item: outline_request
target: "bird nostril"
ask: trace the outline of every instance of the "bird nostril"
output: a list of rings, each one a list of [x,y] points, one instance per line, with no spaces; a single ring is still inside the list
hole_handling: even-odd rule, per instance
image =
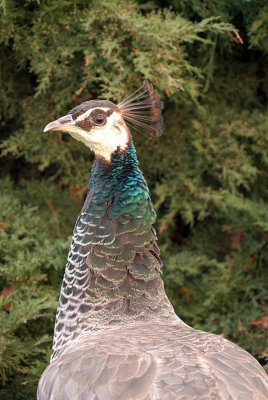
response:
[[[65,125],[65,127],[72,124],[73,120],[72,121],[72,116],[68,114],[68,115],[62,117],[50,123],[45,127],[44,132],[46,132],[52,130],[61,130]]]
[[[67,124],[72,122],[73,120],[71,115],[66,115],[66,116],[59,118],[58,121],[60,124]]]

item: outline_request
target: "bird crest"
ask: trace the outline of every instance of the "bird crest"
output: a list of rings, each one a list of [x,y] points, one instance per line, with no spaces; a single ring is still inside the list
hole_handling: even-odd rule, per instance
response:
[[[123,112],[123,116],[128,126],[144,134],[145,132],[150,137],[157,137],[162,135],[163,131],[163,119],[161,114],[164,107],[163,103],[160,99],[158,93],[148,81],[144,80],[142,86],[124,100],[118,104],[118,108]]]

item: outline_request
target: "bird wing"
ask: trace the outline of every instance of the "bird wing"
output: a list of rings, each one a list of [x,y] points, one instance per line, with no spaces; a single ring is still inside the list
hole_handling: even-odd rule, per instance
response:
[[[238,346],[224,339],[224,346],[221,352],[220,352],[215,349],[210,351],[210,355],[208,355],[207,360],[214,374],[217,383],[218,391],[224,395],[226,399],[231,399],[264,400],[268,400],[268,379],[266,373],[254,357]]]
[[[75,352],[68,353],[61,359],[57,360],[47,368],[45,379],[41,378],[38,389],[38,399],[63,400],[110,400],[114,399],[121,400],[151,400],[155,399],[152,387],[156,376],[157,366],[153,356],[147,353],[143,353],[136,351],[131,351],[127,354],[118,352],[114,353],[109,348],[109,351],[99,351],[97,347],[88,349],[88,346],[79,346]]]
[[[169,345],[169,350],[163,357],[161,372],[158,378],[158,386],[161,393],[160,400],[268,400],[268,381],[267,376],[262,368],[256,360],[247,352],[236,345],[216,335],[201,331],[197,331],[193,329],[189,329],[186,333],[177,340],[172,341]]]
[[[195,330],[185,325],[170,325],[152,323],[133,323],[128,326],[108,329],[100,334],[95,334],[85,337],[63,353],[52,363],[47,368],[40,381],[38,391],[39,400],[191,400],[268,400],[268,380],[264,371],[255,359],[248,353],[234,344],[218,336],[204,332]]]

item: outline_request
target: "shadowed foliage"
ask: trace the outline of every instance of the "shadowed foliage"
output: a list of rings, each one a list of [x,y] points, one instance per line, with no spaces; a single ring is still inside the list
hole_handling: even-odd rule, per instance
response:
[[[264,312],[267,301],[267,211],[267,156],[268,8],[265,0],[213,0],[169,1],[111,1],[5,0],[0,5],[1,74],[0,107],[1,156],[0,161],[1,194],[0,201],[0,302],[0,397],[9,400],[34,399],[38,380],[49,359],[57,301],[74,223],[85,198],[93,154],[80,143],[61,133],[41,133],[47,123],[65,114],[82,101],[99,98],[119,102],[139,87],[145,77],[151,81],[165,103],[163,136],[152,142],[135,132],[134,139],[141,168],[147,180],[158,217],[157,228],[164,266],[164,277],[167,293],[179,316],[187,323],[197,328],[220,334],[248,350],[265,366],[268,356],[265,335],[268,325]]]

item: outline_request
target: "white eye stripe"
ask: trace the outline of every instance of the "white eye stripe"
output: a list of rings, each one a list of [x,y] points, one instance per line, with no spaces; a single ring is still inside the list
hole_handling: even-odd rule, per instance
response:
[[[75,121],[82,121],[88,117],[93,111],[97,109],[99,110],[106,111],[110,109],[107,107],[95,107],[93,108],[92,108],[88,110],[77,118]]]

